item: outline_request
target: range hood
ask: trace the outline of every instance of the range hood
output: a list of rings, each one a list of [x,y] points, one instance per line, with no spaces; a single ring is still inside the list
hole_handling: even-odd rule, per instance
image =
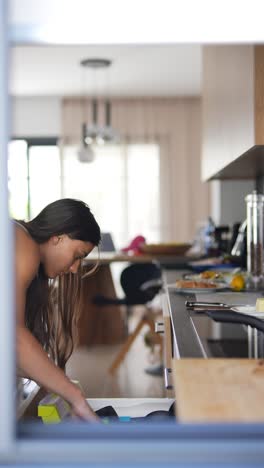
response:
[[[264,175],[264,145],[254,145],[254,146],[236,158],[236,159],[212,176],[209,180],[221,180],[248,179],[256,179]]]

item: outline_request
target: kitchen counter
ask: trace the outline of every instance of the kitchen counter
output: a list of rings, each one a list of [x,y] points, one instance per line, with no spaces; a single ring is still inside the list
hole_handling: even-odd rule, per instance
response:
[[[172,292],[168,292],[169,298],[169,307],[172,325],[174,350],[174,357],[178,358],[185,357],[207,357],[204,344],[201,340],[198,333],[193,319],[186,310],[185,305],[185,300],[195,300],[195,295],[176,294]]]
[[[225,354],[226,348],[219,346],[218,350],[213,341],[222,341],[211,339],[214,321],[206,315],[187,310],[185,305],[185,301],[217,302],[238,305],[255,305],[257,297],[263,296],[261,292],[236,292],[225,290],[218,292],[208,291],[204,293],[190,294],[177,292],[172,286],[178,278],[182,276],[182,272],[164,271],[165,291],[167,302],[167,311],[164,320],[169,313],[171,324],[171,359],[169,365],[165,362],[165,387],[174,393],[177,419],[181,423],[190,423],[197,422],[204,423],[213,422],[217,423],[264,422],[264,412],[260,411],[264,385],[263,359],[246,359],[247,355],[238,357],[241,350],[237,348],[238,340],[231,340],[230,354]],[[237,329],[239,326],[245,335],[244,348],[247,354],[247,339],[252,344],[254,343],[246,329],[252,328],[239,324],[226,324]],[[259,333],[259,338],[256,334],[256,344],[260,344],[264,333]],[[165,333],[165,348],[168,344],[168,334]],[[231,358],[234,351],[235,357]],[[217,351],[224,354],[216,354]]]
[[[173,340],[173,357],[178,358],[205,358],[214,357],[211,350],[208,345],[208,338],[212,338],[212,321],[210,318],[192,313],[186,310],[185,301],[190,300],[220,302],[239,305],[244,304],[255,305],[257,297],[263,296],[261,292],[220,292],[192,294],[178,293],[172,288],[168,287],[168,284],[173,284],[177,279],[181,277],[184,271],[171,271],[165,270],[163,276],[165,284],[165,288],[168,299],[168,308],[171,320]],[[233,327],[242,329],[243,325],[236,325]],[[231,327],[234,325],[228,325]]]

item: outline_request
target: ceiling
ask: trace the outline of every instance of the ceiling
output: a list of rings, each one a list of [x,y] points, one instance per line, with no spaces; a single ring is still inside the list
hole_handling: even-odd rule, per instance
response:
[[[179,45],[148,45],[78,46],[12,46],[10,57],[11,70],[9,79],[11,96],[52,96],[87,95],[92,94],[115,96],[193,96],[201,94],[202,46],[198,44],[188,45],[177,44]],[[84,69],[79,65],[82,59],[96,57],[112,59],[112,66],[108,69],[100,70]]]
[[[183,0],[156,0],[150,4],[149,0],[135,0],[128,2],[120,0],[51,0],[8,0],[8,26],[10,43],[14,45],[11,50],[10,93],[14,96],[54,96],[107,94],[113,96],[192,96],[201,94],[202,80],[202,44],[264,43],[262,5],[260,0],[245,0],[241,2],[226,0]],[[97,71],[96,78],[91,70],[84,73],[79,64],[81,60],[88,57],[100,57],[112,59],[113,64],[107,73]],[[239,4],[239,22],[238,17],[238,2]]]

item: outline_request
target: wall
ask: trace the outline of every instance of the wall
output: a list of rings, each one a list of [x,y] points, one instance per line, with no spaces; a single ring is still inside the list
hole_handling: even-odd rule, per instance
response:
[[[213,175],[252,146],[255,140],[254,130],[254,47],[249,45],[205,46],[203,50],[203,138],[202,161],[202,180],[207,180]]]
[[[246,217],[246,209],[245,196],[250,193],[255,189],[255,180],[236,180],[234,181],[215,181],[211,182],[211,193],[212,205],[211,214],[216,224],[230,225],[231,226],[236,222],[242,222]]]
[[[10,132],[12,136],[19,137],[43,137],[60,136],[61,132],[61,102],[60,98],[54,97],[17,97],[11,99],[11,117]]]
[[[241,154],[255,144],[255,108],[256,108],[254,88],[263,86],[259,76],[263,69],[260,59],[262,59],[261,50],[251,45],[235,45],[219,46],[204,46],[203,53],[203,130],[202,163],[202,180],[207,180],[214,174],[231,162]],[[255,188],[255,180],[233,180],[231,181],[217,181],[211,182],[211,215],[217,224],[231,224],[236,221],[244,220],[245,214],[245,207],[244,196]],[[257,53],[259,58],[256,62],[260,65],[255,69],[255,59]],[[262,107],[263,101],[258,102],[258,108]],[[258,129],[262,120],[258,119]]]

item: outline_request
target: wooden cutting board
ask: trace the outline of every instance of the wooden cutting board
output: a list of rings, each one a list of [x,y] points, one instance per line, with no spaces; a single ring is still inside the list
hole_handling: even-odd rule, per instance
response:
[[[176,401],[177,415],[177,419],[182,422],[264,422],[264,360],[258,359],[221,359],[187,359],[173,360],[173,375]]]

